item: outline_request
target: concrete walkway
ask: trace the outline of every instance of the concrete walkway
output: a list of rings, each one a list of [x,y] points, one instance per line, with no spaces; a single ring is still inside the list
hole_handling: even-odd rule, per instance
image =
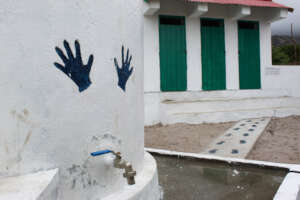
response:
[[[262,133],[270,121],[270,118],[261,118],[257,119],[249,119],[240,121],[215,140],[207,147],[205,151],[200,153],[209,154],[219,156],[239,158],[245,158],[251,150],[259,137]]]

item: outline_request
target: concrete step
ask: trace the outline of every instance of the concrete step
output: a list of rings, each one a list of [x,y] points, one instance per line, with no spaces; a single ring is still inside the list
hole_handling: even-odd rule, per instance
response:
[[[188,101],[209,100],[230,100],[235,99],[256,98],[261,98],[282,97],[291,96],[289,92],[286,90],[282,90],[278,89],[274,90],[268,89],[270,90],[235,90],[213,91],[200,91],[202,92],[197,91],[175,92],[162,92],[156,93],[159,97],[161,101],[161,102]],[[149,93],[145,92],[145,96],[152,95],[155,93]]]
[[[236,121],[248,118],[255,118],[276,116],[277,117],[283,117],[293,115],[300,115],[300,98],[284,97],[260,97],[258,98],[234,99],[229,100],[227,99],[193,101],[187,102],[176,101],[170,102],[166,102],[161,105],[161,120],[163,124],[186,123],[194,124],[203,123],[207,122],[208,123]]]

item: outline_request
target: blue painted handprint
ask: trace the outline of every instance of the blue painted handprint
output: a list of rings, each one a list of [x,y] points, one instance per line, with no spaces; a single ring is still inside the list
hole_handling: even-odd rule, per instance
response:
[[[118,85],[124,92],[126,89],[126,84],[129,78],[133,71],[133,67],[130,68],[131,60],[132,60],[132,56],[129,57],[129,48],[127,51],[126,58],[124,61],[124,46],[122,46],[122,64],[121,68],[119,67],[118,62],[116,58],[114,58],[114,62],[118,75],[119,80],[118,81]]]
[[[78,87],[80,92],[81,92],[88,88],[92,82],[91,81],[89,76],[93,62],[94,58],[93,59],[93,55],[90,55],[88,61],[86,65],[84,65],[81,56],[80,44],[76,39],[75,44],[76,55],[74,58],[74,56],[68,42],[66,40],[64,41],[64,45],[68,58],[59,47],[56,47],[55,49],[57,53],[62,60],[64,64],[64,66],[60,64],[55,62],[54,65],[60,70],[65,73],[68,77],[72,79]]]

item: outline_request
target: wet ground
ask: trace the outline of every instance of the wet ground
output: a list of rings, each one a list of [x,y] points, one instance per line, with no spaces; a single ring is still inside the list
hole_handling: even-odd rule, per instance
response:
[[[272,199],[284,178],[287,173],[285,170],[256,168],[249,166],[231,165],[224,163],[187,158],[183,158],[153,154],[157,162],[158,166],[159,180],[164,192],[164,200],[245,200],[270,200]]]

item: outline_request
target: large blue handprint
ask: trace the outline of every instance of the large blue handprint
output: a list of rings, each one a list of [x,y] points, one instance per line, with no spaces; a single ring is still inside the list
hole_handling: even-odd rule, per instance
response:
[[[133,71],[133,67],[130,68],[131,60],[132,60],[132,56],[129,57],[129,48],[127,51],[126,58],[124,61],[124,46],[122,46],[122,64],[121,68],[119,67],[118,62],[116,58],[114,58],[114,62],[118,75],[118,85],[124,92],[126,89],[126,84],[129,78]]]
[[[75,58],[70,47],[69,43],[65,40],[64,42],[64,46],[66,50],[68,58],[59,47],[56,47],[55,49],[57,53],[62,60],[65,66],[55,62],[54,65],[60,70],[65,73],[68,77],[72,79],[78,87],[80,92],[81,92],[88,88],[92,82],[91,81],[89,76],[93,62],[94,58],[93,59],[93,55],[90,55],[88,61],[86,65],[84,65],[81,56],[80,44],[76,39],[75,44],[76,55]]]

